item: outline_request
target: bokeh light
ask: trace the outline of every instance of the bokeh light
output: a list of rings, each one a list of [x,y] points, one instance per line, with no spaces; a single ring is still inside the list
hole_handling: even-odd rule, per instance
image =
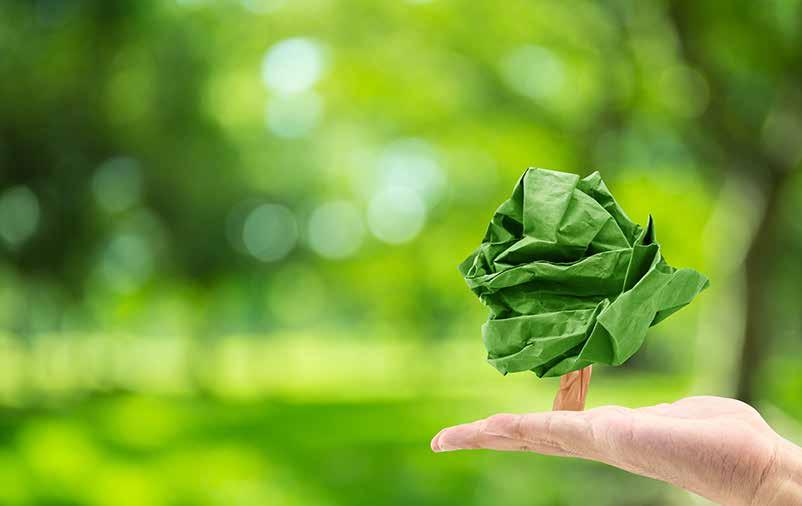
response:
[[[406,243],[416,237],[423,227],[426,214],[424,202],[416,191],[401,186],[386,188],[377,193],[371,200],[368,209],[368,225],[372,234],[383,242],[394,244]]]
[[[536,45],[525,45],[513,50],[505,56],[501,63],[501,73],[508,85],[517,92],[536,100],[542,100],[551,98],[557,95],[565,80],[563,65],[560,59],[552,50]]]
[[[7,189],[0,194],[0,236],[7,245],[13,248],[19,246],[26,241],[36,232],[40,217],[40,211],[39,202],[35,194],[26,186],[21,185]]]
[[[269,49],[265,56],[262,67],[262,77],[265,84],[270,90],[280,94],[293,94],[310,90],[318,81],[321,77],[324,69],[324,54],[321,45],[317,42],[311,39],[299,37],[284,40],[277,43]]]
[[[143,182],[140,168],[137,161],[128,157],[116,157],[106,161],[99,166],[92,179],[92,190],[97,203],[104,210],[108,212],[118,212],[123,211],[133,206],[140,200]]]
[[[273,12],[284,6],[287,2],[287,0],[241,0],[241,4],[249,11],[258,14],[265,14]]]
[[[288,96],[281,96],[270,99],[266,108],[266,122],[269,130],[278,137],[285,138],[298,138],[309,134],[320,122],[323,115],[323,102],[320,96],[312,92]]]
[[[105,247],[101,255],[97,269],[97,273],[105,284],[114,290],[125,293],[134,290],[142,285],[149,277],[152,271],[154,260],[152,248],[145,236],[133,233],[122,233],[112,238]]]
[[[401,139],[389,144],[383,151],[378,162],[379,170],[379,187],[384,188],[400,187],[408,189],[418,194],[427,204],[431,205],[437,201],[441,196],[446,184],[446,177],[438,161],[438,156],[432,145],[421,139]]]
[[[247,251],[254,257],[265,262],[272,262],[282,259],[295,247],[298,237],[298,227],[295,217],[291,211],[284,206],[276,204],[264,204],[253,209],[244,221],[242,232],[242,240]]]
[[[346,201],[336,201],[323,204],[313,211],[309,219],[308,228],[308,243],[314,251],[325,258],[336,259],[346,258],[356,253],[361,246],[364,234],[364,227],[360,213],[354,204]]]

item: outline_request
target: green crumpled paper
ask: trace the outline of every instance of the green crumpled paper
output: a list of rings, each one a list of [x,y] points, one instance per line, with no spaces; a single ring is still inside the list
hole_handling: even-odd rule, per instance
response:
[[[709,284],[707,278],[693,269],[673,269],[662,257],[651,216],[645,229],[629,219],[610,193],[597,171],[580,180],[578,175],[542,169],[528,169],[518,182],[511,197],[496,210],[480,247],[458,267],[471,289],[490,310],[489,320],[481,327],[489,363],[504,374],[530,370],[541,376],[559,376],[595,363],[621,365],[641,347],[648,329],[686,305]]]

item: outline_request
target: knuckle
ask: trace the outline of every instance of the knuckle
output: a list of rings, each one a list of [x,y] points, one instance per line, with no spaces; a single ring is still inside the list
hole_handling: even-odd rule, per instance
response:
[[[503,413],[505,414],[498,414],[488,417],[482,427],[482,432],[491,435],[500,435],[508,437],[517,437],[520,425],[520,415],[509,414]]]
[[[631,447],[636,437],[633,413],[632,409],[619,406],[599,407],[597,412],[591,415],[589,421],[592,441],[597,446],[615,454],[621,454],[625,448]]]

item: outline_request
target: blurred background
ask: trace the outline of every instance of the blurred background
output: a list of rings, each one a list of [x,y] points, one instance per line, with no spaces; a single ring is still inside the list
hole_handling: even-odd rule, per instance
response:
[[[479,328],[487,313],[464,284],[455,267],[479,244],[491,214],[529,165],[585,174],[598,169],[630,217],[643,224],[650,212],[670,264],[703,271],[713,283],[692,305],[650,331],[646,346],[622,368],[596,368],[588,404],[647,405],[696,394],[736,396],[756,405],[783,435],[802,443],[802,76],[802,1],[718,2],[373,0],[3,0],[0,11],[0,504],[73,505],[570,505],[592,496],[600,505],[702,504],[669,486],[593,463],[517,454],[431,454],[428,441],[440,427],[501,412],[549,409],[557,382],[522,373],[503,377],[485,363]]]

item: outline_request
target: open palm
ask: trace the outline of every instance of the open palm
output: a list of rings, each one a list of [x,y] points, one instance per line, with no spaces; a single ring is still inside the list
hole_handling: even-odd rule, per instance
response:
[[[444,429],[432,439],[432,450],[439,451],[481,448],[512,451],[531,451],[543,454],[576,457],[603,462],[630,472],[668,482],[723,504],[769,504],[777,494],[776,470],[779,454],[787,451],[791,445],[776,434],[753,408],[737,400],[715,397],[689,397],[673,403],[634,409],[615,406],[606,406],[582,412],[560,411],[516,415],[500,414],[475,422]]]

